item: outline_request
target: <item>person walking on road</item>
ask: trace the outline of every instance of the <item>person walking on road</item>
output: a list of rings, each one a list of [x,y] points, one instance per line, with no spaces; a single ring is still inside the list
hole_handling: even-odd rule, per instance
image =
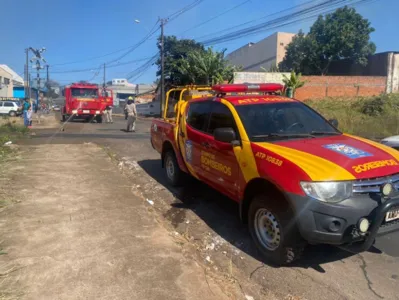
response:
[[[111,123],[111,124],[113,123],[112,114],[112,109],[113,107],[109,105],[107,105],[105,109],[106,123]]]
[[[128,100],[126,108],[128,116],[127,128],[127,132],[135,132],[135,124],[137,116],[137,112],[135,104],[133,98],[130,96],[128,99]]]
[[[22,107],[24,122],[24,126],[28,127],[30,125],[28,117],[28,112],[31,107],[31,105],[28,99],[29,98],[25,98],[25,102],[23,103]]]
[[[27,113],[28,127],[28,128],[32,128],[32,116],[33,110],[32,112],[32,107],[30,107],[27,112],[26,115]]]
[[[127,105],[129,104],[126,103],[124,107],[125,120],[129,119],[128,118]]]

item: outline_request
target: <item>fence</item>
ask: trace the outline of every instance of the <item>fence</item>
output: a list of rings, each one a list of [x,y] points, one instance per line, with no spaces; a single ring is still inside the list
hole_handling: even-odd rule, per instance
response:
[[[305,81],[305,85],[296,91],[295,98],[299,100],[314,99],[328,97],[343,97],[366,96],[374,96],[386,92],[387,77],[383,76],[303,76],[301,80]]]

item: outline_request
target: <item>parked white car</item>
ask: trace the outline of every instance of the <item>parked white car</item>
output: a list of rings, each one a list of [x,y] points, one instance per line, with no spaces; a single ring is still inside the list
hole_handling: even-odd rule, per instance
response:
[[[0,114],[3,115],[8,115],[12,117],[16,116],[20,114],[20,111],[18,111],[19,107],[17,103],[18,102],[10,101],[0,101]]]
[[[395,136],[393,136],[382,139],[381,142],[383,144],[391,147],[395,149],[399,150],[399,135]]]

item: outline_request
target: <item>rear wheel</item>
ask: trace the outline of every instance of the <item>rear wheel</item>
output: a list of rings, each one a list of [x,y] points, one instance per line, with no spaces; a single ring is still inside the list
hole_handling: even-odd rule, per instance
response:
[[[16,116],[16,112],[14,111],[10,111],[9,114],[10,117],[15,117]]]
[[[303,251],[305,245],[300,236],[295,224],[293,215],[289,208],[282,204],[278,196],[275,198],[261,194],[254,197],[250,205],[248,218],[249,222],[249,230],[256,245],[259,250],[269,261],[278,265],[288,264],[299,258]]]
[[[99,116],[96,116],[96,122],[98,123],[102,123],[103,119],[101,115],[97,115]]]
[[[173,186],[178,186],[182,184],[183,174],[177,162],[176,156],[172,150],[170,150],[165,154],[164,159],[164,167],[166,172],[166,176],[169,183]]]

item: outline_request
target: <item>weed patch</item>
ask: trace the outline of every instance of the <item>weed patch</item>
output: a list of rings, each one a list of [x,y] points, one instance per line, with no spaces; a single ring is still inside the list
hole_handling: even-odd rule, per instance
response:
[[[328,119],[336,118],[339,123],[339,129],[344,132],[361,136],[372,139],[380,139],[388,136],[399,135],[399,94],[384,94],[379,96],[369,97],[347,98],[327,98],[319,100],[307,100],[306,103],[321,114]]]

